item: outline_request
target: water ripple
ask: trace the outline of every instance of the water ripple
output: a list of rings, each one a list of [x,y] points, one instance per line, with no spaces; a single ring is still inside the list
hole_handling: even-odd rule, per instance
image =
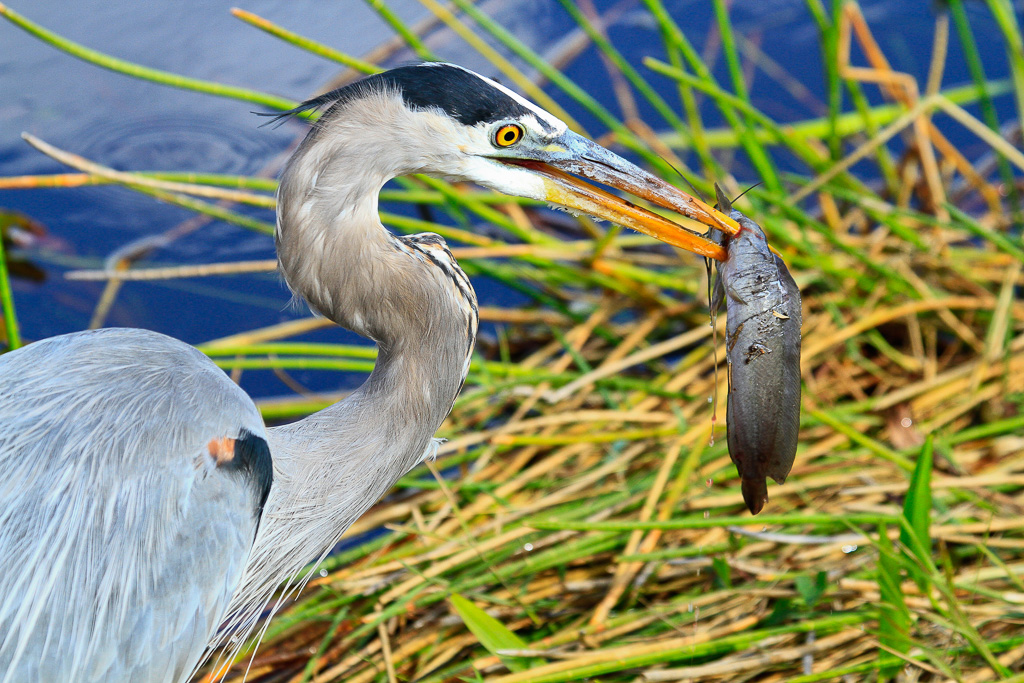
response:
[[[79,132],[75,151],[93,161],[121,170],[195,171],[200,172],[255,175],[259,173],[280,149],[280,141],[271,135],[260,134],[254,126],[249,130],[233,123],[195,117],[186,113],[151,116],[109,118],[93,122]]]

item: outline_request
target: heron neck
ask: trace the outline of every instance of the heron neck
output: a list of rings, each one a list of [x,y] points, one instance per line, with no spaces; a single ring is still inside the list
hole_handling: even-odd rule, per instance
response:
[[[475,299],[469,291],[473,316],[467,328],[467,305],[445,290],[447,274],[382,228],[377,213],[377,193],[387,178],[364,175],[354,178],[336,167],[342,157],[325,166],[297,152],[282,181],[282,191],[298,177],[331,177],[330,191],[288,194],[299,200],[280,202],[277,245],[282,269],[291,288],[325,316],[343,326],[378,342],[380,355],[368,379],[345,399],[298,422],[267,430],[274,467],[274,479],[251,556],[232,605],[233,627],[249,630],[282,580],[293,590],[304,584],[303,568],[325,556],[349,526],[431,451],[433,436],[449,411],[462,383],[476,328]]]
[[[278,195],[276,243],[281,270],[290,288],[316,311],[333,321],[388,348],[406,328],[426,328],[432,321],[424,319],[436,293],[436,286],[422,266],[379,221],[378,194],[385,183],[397,176],[436,169],[442,154],[428,158],[401,138],[409,114],[397,96],[369,100],[346,115],[335,117],[330,127],[312,129],[288,162],[282,174]],[[400,138],[390,142],[381,136],[390,131]]]

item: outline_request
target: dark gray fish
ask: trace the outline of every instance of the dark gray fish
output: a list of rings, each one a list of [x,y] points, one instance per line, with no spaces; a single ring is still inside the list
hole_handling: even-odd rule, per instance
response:
[[[741,224],[741,232],[731,237],[714,229],[711,236],[727,250],[727,260],[717,263],[718,276],[711,304],[713,313],[725,302],[727,315],[726,344],[728,379],[727,435],[730,456],[741,476],[743,498],[752,515],[759,513],[768,499],[766,476],[782,485],[792,468],[798,440],[801,390],[800,359],[802,304],[799,290],[783,261],[769,250],[765,233],[757,224],[731,208],[731,204],[716,185],[719,208]]]

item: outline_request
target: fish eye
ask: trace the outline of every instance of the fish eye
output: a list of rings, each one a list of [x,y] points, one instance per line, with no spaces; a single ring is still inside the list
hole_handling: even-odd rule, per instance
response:
[[[494,144],[499,147],[508,147],[519,141],[523,136],[524,132],[522,127],[517,124],[504,124],[496,132],[494,136]]]

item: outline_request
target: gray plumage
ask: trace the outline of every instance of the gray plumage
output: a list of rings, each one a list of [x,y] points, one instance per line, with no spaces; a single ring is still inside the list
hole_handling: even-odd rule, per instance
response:
[[[728,381],[727,436],[730,456],[740,473],[742,495],[751,513],[758,514],[768,499],[766,476],[782,485],[792,468],[798,441],[801,391],[800,362],[802,307],[799,289],[783,261],[770,251],[764,231],[757,224],[736,210],[730,214],[741,225],[741,231],[733,237],[718,235],[728,254],[727,260],[717,263],[718,277],[711,307],[714,312],[725,303],[727,314],[726,350]],[[728,201],[719,193],[719,205],[729,211]]]
[[[276,590],[283,585],[282,600],[296,593],[349,526],[405,473],[438,450],[434,436],[466,379],[478,324],[476,294],[442,239],[434,234],[394,237],[380,222],[377,205],[380,187],[395,176],[421,172],[481,184],[501,192],[548,201],[699,248],[708,244],[672,222],[566,175],[567,170],[635,191],[665,207],[685,207],[696,201],[565,127],[563,122],[495,83],[454,65],[430,64],[388,72],[311,101],[298,109],[327,108],[285,168],[278,194],[277,252],[287,285],[316,312],[378,343],[379,359],[367,381],[339,403],[293,424],[265,429],[254,403],[200,352],[183,343],[152,332],[123,329],[79,333],[42,341],[0,357],[0,683],[39,681],[182,683],[202,663],[204,649],[226,644],[230,655],[243,645]]]
[[[211,439],[247,430],[262,435],[265,429],[252,401],[209,360],[193,348],[165,336],[142,330],[100,330],[47,339],[0,357],[0,593],[0,679],[5,683],[36,681],[179,681],[189,674],[217,626],[238,581],[256,530],[257,494],[233,472],[217,467],[205,447]]]

